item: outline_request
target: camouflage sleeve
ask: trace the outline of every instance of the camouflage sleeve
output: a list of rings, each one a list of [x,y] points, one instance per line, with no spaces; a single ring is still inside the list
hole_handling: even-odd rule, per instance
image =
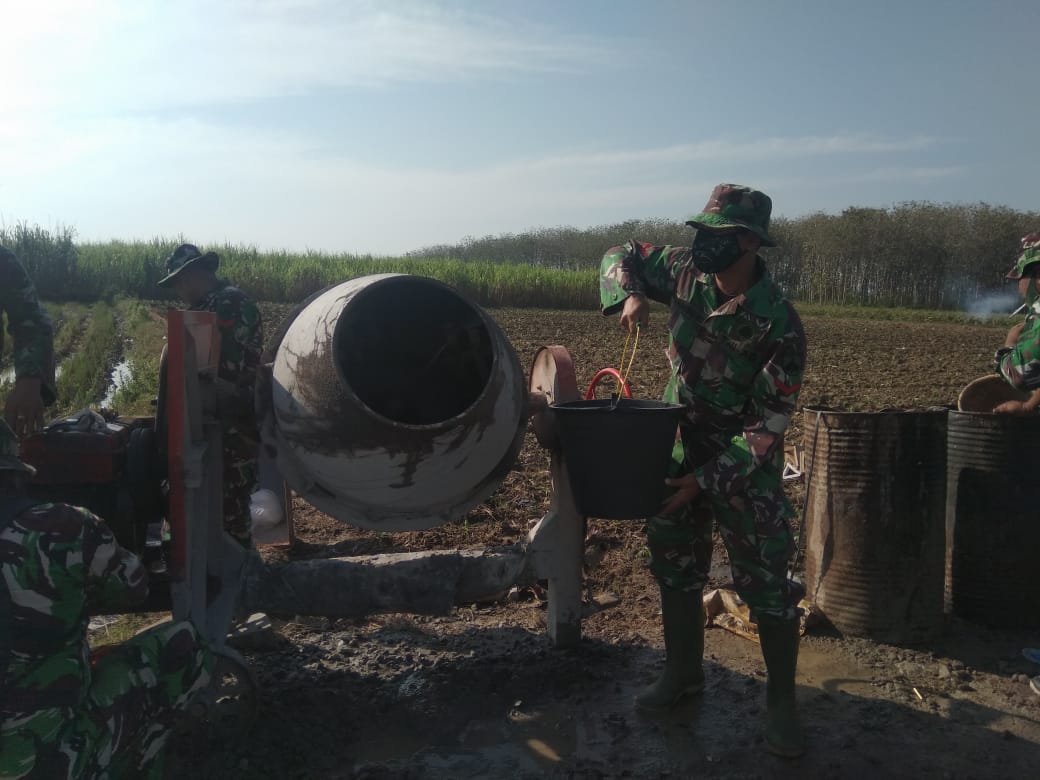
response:
[[[804,372],[806,356],[805,336],[799,319],[793,308],[787,303],[788,317],[773,326],[779,336],[765,364],[753,381],[742,434],[734,437],[727,448],[718,457],[693,470],[698,482],[704,490],[724,496],[733,496],[741,490],[758,468],[771,460],[782,443],[784,433],[795,410]]]
[[[7,327],[13,341],[13,359],[16,377],[41,378],[44,403],[52,403],[55,398],[53,347],[53,330],[51,321],[38,300],[35,288],[21,264],[11,252],[0,247],[0,306],[7,315]]]
[[[86,509],[75,508],[82,516],[84,524],[83,558],[85,570],[85,587],[89,605],[109,609],[119,609],[136,604],[144,600],[148,593],[148,584],[146,570],[137,556],[120,546],[109,529],[101,520]]]
[[[251,392],[263,345],[263,334],[262,323],[259,311],[255,303],[244,296],[226,296],[218,302],[215,312],[221,337],[221,362],[219,370],[220,377],[234,383],[241,388],[248,388]]]
[[[619,311],[627,297],[633,293],[641,293],[658,302],[669,303],[676,289],[676,281],[689,256],[689,249],[684,247],[660,246],[630,240],[623,245],[611,248],[601,260],[600,276],[601,310],[605,316]]]
[[[1031,314],[1014,347],[1002,353],[998,365],[999,371],[1008,383],[1018,388],[1030,391],[1040,389],[1040,317]]]

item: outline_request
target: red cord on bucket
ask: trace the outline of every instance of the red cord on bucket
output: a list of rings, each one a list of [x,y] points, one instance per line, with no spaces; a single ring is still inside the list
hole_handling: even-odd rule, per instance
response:
[[[624,344],[618,369],[610,367],[602,369],[594,376],[585,394],[585,400],[595,400],[595,391],[600,382],[608,377],[614,378],[618,386],[618,397],[632,398],[632,392],[627,380],[633,364],[639,339],[640,327],[637,323],[636,334],[627,368],[625,368],[625,359],[631,335],[630,331]]]

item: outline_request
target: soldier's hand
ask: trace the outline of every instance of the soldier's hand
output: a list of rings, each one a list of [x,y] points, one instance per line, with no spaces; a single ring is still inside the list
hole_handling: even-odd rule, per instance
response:
[[[634,332],[638,326],[647,329],[649,322],[649,303],[645,295],[633,293],[626,298],[620,318],[620,325],[629,332]]]
[[[694,501],[701,492],[701,488],[694,474],[687,474],[682,477],[665,479],[666,485],[677,488],[675,493],[665,501],[661,510],[661,514],[669,514]]]
[[[1032,408],[1028,407],[1025,402],[1016,400],[1009,400],[1000,404],[993,409],[993,413],[1001,414],[1022,415],[1032,413]]]
[[[34,432],[43,426],[44,405],[41,393],[41,379],[33,377],[23,377],[17,379],[14,386],[8,395],[5,406],[5,418],[8,424],[19,438]]]

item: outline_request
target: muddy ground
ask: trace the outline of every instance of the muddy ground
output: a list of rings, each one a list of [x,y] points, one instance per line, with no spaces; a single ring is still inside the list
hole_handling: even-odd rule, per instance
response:
[[[1040,776],[1040,697],[1030,691],[1025,675],[1040,673],[1019,656],[1022,646],[1040,644],[1040,633],[995,631],[949,618],[942,638],[925,647],[898,647],[842,636],[824,626],[813,630],[802,641],[798,675],[799,699],[810,746],[804,758],[789,762],[764,753],[759,726],[764,713],[764,667],[757,644],[719,628],[706,632],[706,694],[666,716],[645,716],[632,708],[632,695],[658,673],[664,657],[656,586],[649,575],[642,522],[589,521],[586,583],[588,594],[617,593],[621,603],[586,620],[579,648],[554,650],[544,636],[545,601],[537,589],[525,589],[498,603],[466,605],[445,616],[383,615],[352,621],[281,615],[263,647],[244,651],[261,686],[256,722],[232,738],[214,733],[185,736],[174,745],[171,776],[207,778],[487,778],[885,777],[994,778]],[[985,372],[1004,332],[997,327],[807,318],[810,360],[801,403],[861,411],[951,405],[963,384]],[[296,500],[298,542],[295,548],[266,550],[266,555],[306,557],[508,544],[522,537],[549,505],[548,456],[529,434],[521,458],[498,492],[462,521],[423,532],[383,534],[348,528]],[[563,343],[575,356],[580,386],[600,367],[616,364],[623,340],[614,323],[589,312],[494,312],[526,366],[540,344]],[[657,397],[665,379],[663,317],[655,312],[654,329],[643,339],[631,378],[638,396]],[[730,583],[724,551],[717,543],[712,585]],[[797,479],[787,483],[796,508],[801,508],[803,488]],[[790,439],[803,435],[796,419]]]

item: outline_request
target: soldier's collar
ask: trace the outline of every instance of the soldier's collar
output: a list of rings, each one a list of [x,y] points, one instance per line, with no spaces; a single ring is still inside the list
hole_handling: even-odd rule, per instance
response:
[[[776,301],[778,291],[769,274],[765,264],[761,257],[756,257],[756,272],[758,277],[754,284],[740,295],[736,296],[733,300],[740,306],[755,316],[768,317],[772,314]]]

